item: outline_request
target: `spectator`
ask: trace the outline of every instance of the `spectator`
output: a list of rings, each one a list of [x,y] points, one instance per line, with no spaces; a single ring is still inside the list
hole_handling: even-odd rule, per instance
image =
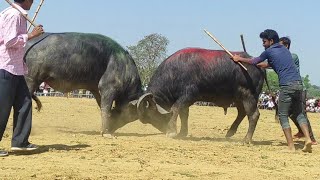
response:
[[[0,13],[0,101],[0,139],[1,141],[6,127],[12,107],[14,111],[13,120],[13,133],[11,143],[11,151],[22,151],[39,149],[37,145],[32,144],[28,141],[32,125],[32,101],[26,82],[24,75],[27,74],[28,70],[23,58],[27,41],[40,36],[44,31],[42,26],[35,27],[31,33],[27,33],[27,22],[22,14],[27,15],[33,3],[33,0],[14,0],[13,7],[8,7]],[[6,156],[9,154],[5,151],[0,151],[0,156]]]
[[[309,131],[309,134],[312,141],[312,144],[316,145],[317,143],[313,134],[311,124],[307,116],[306,111],[305,98],[306,100],[306,90],[304,86],[303,85],[303,90],[301,96],[302,107],[303,113],[306,118],[307,123]],[[295,138],[299,138],[304,137],[304,135],[297,120],[297,116],[293,115],[291,110],[290,114],[290,118],[294,123],[298,130],[298,132],[294,135],[292,136]],[[298,55],[294,53],[291,53],[292,59],[296,68],[296,69],[300,76],[300,63]],[[289,50],[290,50],[291,42],[290,38],[286,37],[283,37],[279,39],[280,43],[281,44],[287,48]]]
[[[270,98],[267,103],[267,109],[269,110],[273,110],[273,109],[275,105],[271,98]]]
[[[39,87],[39,93],[43,93],[44,88],[45,84],[46,83],[42,82]]]

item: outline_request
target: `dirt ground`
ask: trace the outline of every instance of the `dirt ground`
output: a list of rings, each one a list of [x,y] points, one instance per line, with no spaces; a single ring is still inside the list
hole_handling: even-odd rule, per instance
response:
[[[279,151],[286,148],[285,139],[279,124],[275,123],[273,117],[275,111],[261,110],[261,115],[255,132],[253,145],[243,145],[242,140],[247,130],[248,123],[245,118],[234,137],[228,140],[224,137],[226,133],[236,116],[236,108],[228,108],[228,113],[225,117],[222,108],[210,107],[192,106],[190,110],[189,127],[189,136],[184,139],[170,139],[150,125],[145,125],[138,121],[128,124],[117,131],[117,139],[106,139],[100,136],[100,113],[95,101],[91,99],[40,97],[44,107],[42,112],[33,111],[33,128],[30,141],[41,146],[40,150],[32,154],[15,154],[11,152],[8,157],[0,158],[0,179],[131,179],[163,179],[167,180],[188,179],[314,179],[320,179],[320,145],[313,146],[313,153],[304,153],[300,151],[303,146],[303,140],[296,141],[297,153],[284,153]],[[12,130],[12,119],[10,118],[4,138],[0,143],[0,147],[9,150]],[[312,123],[316,137],[320,137],[320,114],[308,113],[309,117]],[[295,127],[292,132],[296,132]]]

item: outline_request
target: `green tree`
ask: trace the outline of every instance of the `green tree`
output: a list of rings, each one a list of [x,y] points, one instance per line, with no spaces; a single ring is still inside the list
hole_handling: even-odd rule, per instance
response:
[[[307,98],[311,98],[312,97],[316,98],[320,98],[320,90],[318,89],[310,88],[307,92]]]
[[[304,86],[307,90],[310,89],[311,85],[312,86],[309,79],[309,75],[304,76],[306,77],[302,77],[303,82]]]
[[[278,76],[272,69],[268,69],[266,70],[268,83],[270,87],[270,91],[275,92],[278,90],[279,90],[279,83]],[[267,87],[266,83],[264,83],[263,90],[263,91],[267,91],[267,92],[269,91]]]
[[[144,37],[144,38],[137,43],[137,45],[129,46],[127,47],[137,66],[142,82],[143,86],[147,85],[149,82],[152,75],[160,63],[166,58],[167,46],[169,44],[169,40],[166,37],[156,33],[155,33]]]
[[[308,89],[307,94],[307,98],[311,98],[312,97],[316,98],[320,98],[320,87],[316,86],[317,85],[313,85]]]

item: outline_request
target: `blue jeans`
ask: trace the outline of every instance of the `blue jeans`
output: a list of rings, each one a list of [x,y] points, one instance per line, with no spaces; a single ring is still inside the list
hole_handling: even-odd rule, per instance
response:
[[[282,85],[280,86],[279,105],[279,109],[278,116],[279,114],[280,123],[283,129],[290,128],[288,117],[289,115],[289,111],[291,108],[291,114],[295,117],[296,117],[297,121],[300,126],[303,124],[307,124],[307,120],[303,112],[303,106],[302,97],[301,99],[303,87],[301,81],[293,81],[295,82],[291,82],[286,85]]]

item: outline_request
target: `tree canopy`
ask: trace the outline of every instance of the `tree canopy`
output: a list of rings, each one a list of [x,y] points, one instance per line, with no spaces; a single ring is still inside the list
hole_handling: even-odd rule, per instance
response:
[[[169,41],[166,37],[156,33],[151,34],[146,36],[135,45],[129,46],[127,47],[137,66],[142,81],[142,85],[145,86],[149,83],[151,77],[158,66],[166,57],[167,47],[168,43],[169,45]]]

